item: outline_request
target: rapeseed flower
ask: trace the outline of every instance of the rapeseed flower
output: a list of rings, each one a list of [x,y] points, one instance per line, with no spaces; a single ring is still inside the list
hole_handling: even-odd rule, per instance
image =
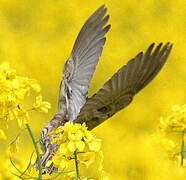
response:
[[[172,107],[172,111],[171,114],[166,117],[162,118],[161,116],[160,120],[160,128],[161,130],[166,132],[179,131],[184,131],[186,128],[186,105],[175,105]]]
[[[4,127],[8,128],[8,123],[11,119],[11,121],[17,121],[20,128],[27,126],[31,132],[31,128],[29,124],[30,118],[30,113],[32,109],[38,112],[43,112],[47,113],[50,108],[50,103],[42,100],[42,96],[37,94],[40,94],[41,89],[39,85],[36,80],[21,76],[17,75],[16,70],[11,68],[8,62],[5,62],[0,65],[0,139],[6,139],[6,135],[3,128]],[[1,163],[0,167],[0,171],[3,171],[3,173],[0,173],[0,179],[8,179],[12,180],[15,179],[19,179],[14,175],[10,173],[15,171],[12,170],[17,169],[11,160],[13,159],[15,155],[19,150],[19,144],[18,146],[19,138],[19,134],[12,143],[11,142],[6,151],[3,164]],[[36,95],[36,102],[32,105],[25,105],[26,96],[27,97],[32,95]],[[22,177],[27,175],[26,171],[20,175],[21,170],[16,173]],[[31,165],[29,165],[28,170],[31,170]],[[16,161],[20,161],[17,158]],[[34,173],[30,175],[35,175]]]
[[[172,108],[172,112],[166,117],[161,117],[160,120],[159,130],[158,134],[159,138],[158,138],[161,143],[166,151],[170,159],[174,160],[178,162],[183,166],[185,165],[185,161],[186,153],[185,155],[186,149],[185,143],[186,123],[186,104],[182,105],[174,105]]]
[[[97,170],[100,174],[104,174],[102,163],[103,163],[103,155],[101,149],[101,140],[95,137],[95,135],[90,132],[87,128],[85,124],[75,124],[70,122],[66,122],[65,125],[58,128],[54,131],[49,134],[53,137],[53,139],[52,143],[58,144],[59,146],[58,150],[57,151],[52,160],[49,161],[47,165],[50,166],[52,162],[60,171],[70,171],[70,175],[71,177],[75,177],[76,174],[74,162],[73,160],[78,161],[78,166],[88,168],[96,161],[96,156],[98,160],[99,158],[99,165],[97,166]],[[65,176],[68,176],[69,174],[65,174]],[[104,178],[100,178],[98,179],[102,179]]]
[[[3,130],[1,128],[0,130],[0,140],[5,140],[7,138]]]
[[[28,122],[29,120],[29,110],[35,110],[39,112],[43,112],[47,113],[50,108],[50,103],[46,102],[47,101],[42,101],[42,97],[43,96],[39,95],[36,97],[36,101],[30,109],[25,109],[23,105],[22,104],[26,97],[30,96],[31,92],[40,93],[41,89],[39,84],[38,84],[36,80],[25,77],[24,77],[17,75],[16,70],[11,68],[8,62],[5,62],[0,65],[0,125],[4,124],[4,125],[8,127],[8,121],[11,120],[17,120],[19,126],[22,127],[23,124]],[[5,136],[3,136],[3,132],[1,129],[1,138],[5,138]]]
[[[40,95],[36,97],[36,100],[33,106],[33,109],[40,112],[48,113],[48,111],[51,107],[50,103],[46,102],[47,101],[42,101],[42,96]]]

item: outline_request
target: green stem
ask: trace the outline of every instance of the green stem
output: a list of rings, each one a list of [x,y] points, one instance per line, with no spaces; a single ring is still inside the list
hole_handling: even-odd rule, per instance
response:
[[[35,141],[36,137],[35,139],[34,134],[32,130],[30,125],[27,123],[26,122],[26,127],[32,140],[34,146],[37,156],[37,160],[39,169],[38,180],[42,180],[42,170],[41,159],[38,146],[36,140]]]
[[[181,149],[181,164],[182,168],[184,164],[184,143],[185,145],[184,140],[184,135],[185,131],[184,129],[182,136]]]
[[[81,179],[80,178],[79,171],[78,162],[77,155],[77,151],[74,151],[74,156],[76,169],[76,176],[77,180]]]

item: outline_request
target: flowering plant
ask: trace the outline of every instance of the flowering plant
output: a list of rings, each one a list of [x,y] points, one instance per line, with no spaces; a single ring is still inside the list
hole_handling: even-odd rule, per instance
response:
[[[35,166],[35,161],[32,160],[32,154],[26,169],[22,171],[20,169],[24,163],[20,160],[16,158],[16,163],[13,161],[15,160],[14,155],[18,150],[19,135],[11,142],[5,154],[1,159],[6,163],[0,164],[0,168],[3,169],[3,173],[0,173],[0,180],[8,179],[12,180],[17,179],[35,179],[42,180],[43,178],[41,162],[41,154],[39,145],[30,124],[31,119],[30,116],[30,112],[34,111],[47,113],[51,106],[49,102],[43,101],[40,87],[36,80],[17,75],[16,70],[9,67],[11,66],[6,62],[0,65],[0,139],[2,140],[6,140],[5,126],[8,129],[8,122],[13,120],[17,121],[20,128],[22,129],[26,127],[27,131],[28,131],[35,149],[37,161],[39,165],[39,172],[36,171]],[[49,166],[53,163],[58,168],[57,175],[53,176],[45,175],[48,180],[56,178],[59,176],[68,179],[80,179],[80,175],[83,180],[94,179],[106,180],[109,178],[103,170],[102,161],[103,163],[103,154],[101,150],[101,140],[96,138],[87,128],[85,124],[75,124],[68,122],[63,127],[59,127],[50,133],[53,139],[53,143],[57,144],[59,148],[53,158],[46,165]],[[89,175],[80,174],[80,168],[86,168],[85,172],[89,167],[97,162],[99,160],[97,171],[97,175],[91,174],[91,171],[90,171],[91,177],[86,177]],[[34,103],[28,106],[25,102],[26,97],[33,95],[33,91],[36,94]]]
[[[101,149],[101,140],[96,138],[87,128],[85,124],[75,124],[70,122],[66,122],[64,126],[59,127],[54,131],[49,134],[54,138],[53,143],[58,144],[59,148],[52,160],[49,161],[47,165],[50,166],[52,162],[60,171],[69,171],[71,172],[67,174],[65,174],[65,177],[68,176],[79,179],[80,177],[79,167],[82,166],[86,166],[84,167],[89,168],[91,164],[95,162],[96,158],[100,158],[100,162],[97,169],[99,173],[99,175],[103,175],[104,173],[102,165],[102,159],[103,157]],[[69,170],[75,169],[75,171],[71,171]],[[73,161],[74,159],[75,163]]]
[[[181,166],[185,166],[186,148],[185,143],[186,125],[186,104],[182,105],[174,105],[172,108],[172,112],[166,117],[160,117],[159,134],[161,142],[161,143],[165,148],[170,158],[178,162],[180,162]]]

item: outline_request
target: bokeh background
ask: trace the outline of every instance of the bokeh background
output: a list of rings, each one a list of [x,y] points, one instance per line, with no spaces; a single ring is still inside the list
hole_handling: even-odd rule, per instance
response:
[[[151,84],[138,94],[131,105],[114,116],[98,127],[94,131],[98,137],[103,138],[104,163],[105,171],[109,173],[111,179],[124,180],[135,180],[184,179],[186,176],[186,170],[181,172],[178,166],[164,158],[164,153],[159,151],[158,147],[151,144],[151,135],[156,132],[160,117],[168,114],[172,105],[186,103],[186,1],[182,0],[101,0],[20,0],[0,0],[0,62],[6,61],[10,62],[11,66],[17,70],[18,74],[32,78],[37,79],[42,88],[43,98],[52,103],[52,108],[49,114],[33,114],[31,123],[35,132],[38,136],[46,122],[50,120],[57,109],[57,104],[58,92],[62,69],[65,62],[69,55],[76,37],[87,17],[97,9],[100,5],[105,4],[108,8],[108,12],[111,16],[110,21],[112,27],[107,36],[107,41],[101,58],[92,81],[89,94],[91,95],[101,88],[104,82],[110,78],[117,70],[140,51],[145,49],[153,42],[170,42],[174,43],[173,50],[168,61],[160,73]],[[29,158],[29,154],[33,149],[31,142],[25,131],[21,140],[22,146],[22,153],[20,157],[25,160]],[[6,131],[9,137],[7,141],[3,141],[0,146],[1,152],[6,148],[8,141],[18,133],[19,129],[16,122],[12,121],[8,130]]]

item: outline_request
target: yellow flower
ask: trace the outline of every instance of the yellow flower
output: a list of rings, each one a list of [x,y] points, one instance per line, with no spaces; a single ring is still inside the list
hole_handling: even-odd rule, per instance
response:
[[[64,131],[64,126],[62,126],[58,127],[55,131],[51,131],[49,134],[49,135],[53,135],[61,133]]]
[[[0,65],[0,69],[1,73],[4,72],[8,71],[10,68],[10,66],[8,62],[4,62]]]
[[[39,93],[41,90],[41,88],[39,84],[38,84],[36,80],[32,79],[28,79],[28,83],[31,88],[36,92]]]
[[[16,119],[17,120],[20,127],[22,127],[22,124],[28,121],[29,117],[28,110],[25,110],[22,106],[20,109],[20,104],[22,103],[26,96],[30,95],[30,93],[32,90],[36,92],[40,92],[40,87],[36,80],[31,79],[23,77],[17,75],[15,70],[11,68],[8,62],[7,62],[0,64],[0,118],[1,124],[7,124],[8,120],[12,120]],[[36,109],[40,112],[44,112],[46,113],[50,107],[50,103],[43,101],[42,100],[41,96],[36,99],[37,102],[34,104]]]
[[[185,147],[182,147],[182,143],[185,144],[184,141],[185,141],[186,123],[186,105],[175,105],[173,106],[172,107],[172,112],[166,117],[162,117],[160,118],[159,135],[160,136],[159,141],[162,146],[163,144],[163,147],[171,160],[179,160],[185,162]],[[184,157],[184,159],[182,159],[180,151]]]
[[[78,157],[80,158],[80,162],[86,166],[86,168],[89,168],[90,165],[93,164],[94,160],[95,161],[96,154],[93,152],[87,152],[82,154]]]
[[[172,111],[178,112],[178,110],[179,112],[181,108],[180,105],[176,105],[172,106]]]
[[[46,166],[48,166],[48,167],[53,163],[52,160],[48,160],[50,161],[47,161]]]
[[[28,123],[29,119],[29,115],[27,111],[23,109],[20,109],[15,112],[14,113],[18,112],[17,113],[17,118],[16,116],[18,123],[18,124],[21,128],[23,126],[21,125]]]
[[[76,149],[75,143],[73,141],[69,141],[71,142],[68,142],[67,147],[69,150],[69,151],[74,152]]]
[[[93,137],[92,133],[89,131],[85,131],[85,138],[84,136],[85,141],[90,142],[92,141]]]
[[[68,150],[67,148],[67,144],[66,143],[62,143],[64,144],[61,144],[58,151],[62,154],[65,154],[63,155],[67,154]]]
[[[0,139],[4,140],[8,139],[7,138],[3,130],[1,128],[0,131]]]
[[[99,171],[103,171],[103,157],[104,159],[103,152],[101,151],[99,152],[98,153],[98,154],[100,158],[99,166],[98,169]]]
[[[101,141],[99,140],[95,140],[93,141],[88,143],[90,150],[93,151],[98,152],[100,150],[101,146]]]
[[[12,157],[15,153],[19,152],[19,148],[18,145],[19,141],[19,137],[15,137],[17,138],[9,145],[7,150],[6,153],[9,157]]]
[[[15,97],[18,99],[16,100],[22,101],[25,97],[28,91],[27,90],[27,89],[22,88],[20,89],[16,90],[18,89],[14,90]]]
[[[36,101],[33,106],[33,109],[40,112],[48,113],[48,111],[51,107],[50,103],[46,102],[47,101],[42,101],[42,96],[40,95],[36,97]]]
[[[85,143],[82,141],[76,141],[75,144],[78,151],[82,152],[83,151],[85,147]]]
[[[75,133],[69,132],[68,133],[68,139],[73,141],[77,138],[76,137]]]
[[[161,131],[168,132],[179,131],[183,131],[186,127],[186,105],[174,105],[172,108],[172,112],[168,116],[163,118],[162,116],[160,119],[160,127]]]
[[[97,160],[96,158],[98,155],[99,159],[99,162],[97,166],[98,171],[103,170],[103,165],[102,167],[103,159],[103,155],[101,151],[101,141],[100,139],[96,139],[94,135],[88,130],[85,124],[75,124],[71,122],[67,122],[63,127],[60,127],[49,134],[54,138],[53,143],[58,144],[59,148],[55,154],[52,160],[52,161],[56,167],[58,167],[60,171],[67,170],[65,171],[73,170],[75,169],[73,160],[74,160],[77,155],[78,165],[83,165],[87,168]],[[72,166],[72,165],[69,164],[73,164],[73,169]],[[68,175],[69,177],[69,173],[67,173]]]
[[[109,176],[108,175],[105,171],[101,171],[99,174],[99,180],[110,180]]]

